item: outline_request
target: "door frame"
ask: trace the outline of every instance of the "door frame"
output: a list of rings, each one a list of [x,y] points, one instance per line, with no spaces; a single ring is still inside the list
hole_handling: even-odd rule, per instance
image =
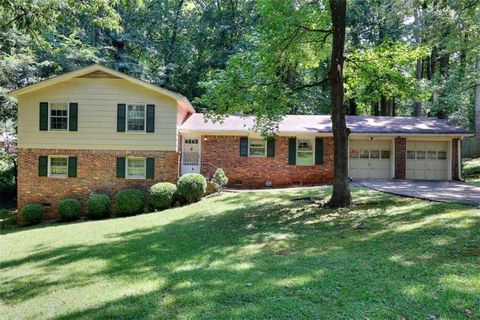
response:
[[[197,139],[198,141],[198,159],[199,173],[201,173],[201,162],[202,164],[201,157],[201,138],[203,138],[199,135],[182,135],[181,138],[181,149],[182,151],[180,165],[180,176],[184,175],[183,174],[182,170],[184,162],[185,142],[186,139]]]

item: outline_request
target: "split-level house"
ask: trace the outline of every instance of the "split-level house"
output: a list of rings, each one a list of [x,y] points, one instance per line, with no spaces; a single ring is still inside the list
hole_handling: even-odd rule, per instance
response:
[[[207,121],[203,114],[196,113],[189,101],[181,95],[99,65],[93,65],[13,91],[9,94],[18,99],[18,207],[33,202],[44,204],[48,209],[48,217],[56,217],[58,201],[67,197],[75,197],[85,201],[92,192],[104,192],[112,196],[119,190],[132,187],[145,189],[159,181],[175,182],[180,175],[191,172],[199,172],[209,178],[217,168],[223,168],[233,186],[251,187],[326,184],[333,181],[333,142],[330,116],[313,115],[289,115],[281,122],[275,139],[264,140],[261,135],[253,130],[254,117],[229,116],[222,122]],[[460,180],[461,146],[460,141],[468,132],[445,121],[436,118],[348,116],[347,124],[351,132],[349,140],[349,173],[352,178],[377,179],[401,179]]]

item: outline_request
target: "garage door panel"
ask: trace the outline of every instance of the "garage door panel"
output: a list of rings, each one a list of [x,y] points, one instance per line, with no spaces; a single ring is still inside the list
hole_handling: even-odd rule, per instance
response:
[[[372,141],[366,140],[349,140],[349,151],[350,155],[349,162],[349,175],[353,178],[391,178],[391,158],[392,154],[391,149],[391,141],[387,140]]]
[[[448,166],[447,159],[448,142],[444,141],[407,141],[407,155],[406,166],[407,170],[406,174],[406,178],[411,179],[416,179],[439,180],[447,179],[447,170]]]

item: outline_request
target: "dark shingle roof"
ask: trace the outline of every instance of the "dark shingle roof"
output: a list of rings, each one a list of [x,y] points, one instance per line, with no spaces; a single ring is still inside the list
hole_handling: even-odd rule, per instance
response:
[[[392,117],[382,116],[378,117],[362,116],[347,116],[347,125],[350,129],[352,133],[363,134],[375,133],[376,134],[453,134],[464,135],[469,134],[467,131],[444,120],[433,117]],[[236,134],[244,132],[252,131],[254,123],[254,116],[229,116],[225,118],[223,122],[218,122],[206,121],[203,114],[197,113],[191,115],[180,127],[181,132],[225,133]],[[324,133],[331,133],[332,129],[330,116],[324,115],[286,115],[279,125],[279,134]]]

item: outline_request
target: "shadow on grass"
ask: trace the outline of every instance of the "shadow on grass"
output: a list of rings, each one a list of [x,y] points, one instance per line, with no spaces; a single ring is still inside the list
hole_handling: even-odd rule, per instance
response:
[[[1,284],[0,296],[12,304],[49,292],[58,286],[79,287],[88,285],[100,277],[109,279],[162,281],[157,289],[120,298],[91,308],[62,315],[56,319],[74,319],[219,318],[398,318],[425,318],[430,315],[449,317],[462,317],[464,309],[479,302],[478,296],[466,289],[446,283],[450,276],[478,277],[479,257],[464,250],[479,242],[480,218],[465,224],[464,218],[447,214],[463,207],[393,197],[374,192],[354,191],[357,206],[344,210],[322,210],[314,200],[326,197],[327,192],[311,192],[259,194],[242,194],[209,200],[212,206],[230,204],[238,207],[212,216],[207,210],[169,224],[109,235],[104,244],[66,246],[55,249],[38,248],[37,252],[23,259],[5,261],[0,264],[0,271],[19,267],[30,262],[46,272],[55,272],[56,268],[89,259],[105,261],[105,266],[89,274],[78,273],[52,282],[34,274],[26,279],[15,279]],[[293,200],[301,195],[306,199]]]

